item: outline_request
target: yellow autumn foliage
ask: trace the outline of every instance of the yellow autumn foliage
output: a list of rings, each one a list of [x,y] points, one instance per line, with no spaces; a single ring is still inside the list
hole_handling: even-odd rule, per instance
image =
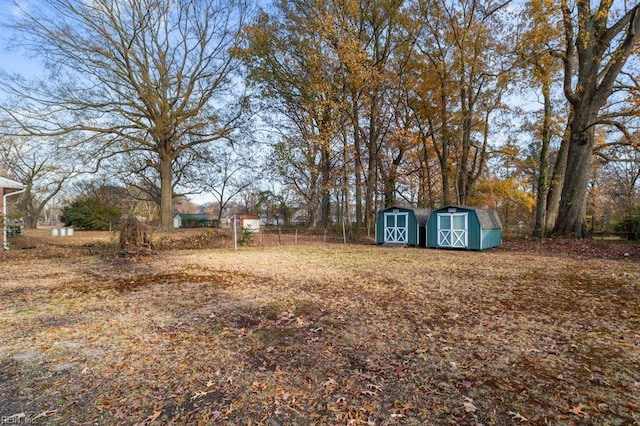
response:
[[[510,209],[515,208],[520,208],[532,213],[535,206],[535,198],[533,194],[523,189],[523,184],[513,177],[502,179],[494,177],[490,177],[479,180],[473,195],[470,198],[470,205],[484,206],[492,208],[496,208],[509,206]]]

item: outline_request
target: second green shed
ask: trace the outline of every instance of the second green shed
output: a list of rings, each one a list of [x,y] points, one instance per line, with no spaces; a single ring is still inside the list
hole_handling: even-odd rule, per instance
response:
[[[434,248],[450,248],[474,250],[482,250],[502,245],[502,227],[500,219],[495,210],[465,206],[450,205],[445,207],[432,211],[427,225],[427,247]]]

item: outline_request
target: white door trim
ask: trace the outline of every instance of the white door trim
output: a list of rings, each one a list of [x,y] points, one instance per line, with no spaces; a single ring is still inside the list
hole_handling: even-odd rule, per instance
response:
[[[458,213],[448,213],[444,212],[437,214],[438,242],[438,246],[442,247],[461,248],[468,248],[468,212]],[[464,228],[458,228],[454,227],[454,217],[464,217]],[[449,225],[446,229],[442,227],[441,218],[448,217],[449,219]]]
[[[401,243],[408,244],[408,222],[409,216],[408,212],[384,212],[384,242]],[[404,217],[404,226],[398,226],[398,217],[402,217],[400,216]],[[393,216],[393,226],[388,226],[388,220]]]

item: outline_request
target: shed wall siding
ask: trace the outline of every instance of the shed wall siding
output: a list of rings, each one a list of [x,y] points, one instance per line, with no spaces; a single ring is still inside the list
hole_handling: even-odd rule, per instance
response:
[[[437,220],[434,212],[430,219],[427,223],[426,230],[426,246],[429,248],[437,248],[437,237],[438,233],[437,226]]]
[[[419,242],[419,236],[418,232],[419,228],[415,215],[413,211],[409,211],[409,230],[408,228],[409,236],[409,245],[413,246],[417,246]]]
[[[466,249],[475,250],[480,250],[481,244],[481,229],[476,212],[470,209],[469,214],[469,243]]]
[[[499,246],[502,244],[501,233],[501,229],[486,229],[482,231],[482,245],[481,250]]]

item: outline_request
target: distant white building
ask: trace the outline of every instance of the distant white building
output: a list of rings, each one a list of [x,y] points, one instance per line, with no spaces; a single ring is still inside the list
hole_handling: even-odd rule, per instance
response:
[[[260,232],[260,217],[256,215],[245,214],[243,215],[239,215],[233,216],[230,224],[233,228],[233,223],[234,217],[237,222],[237,230],[242,231],[246,229],[252,232]]]

